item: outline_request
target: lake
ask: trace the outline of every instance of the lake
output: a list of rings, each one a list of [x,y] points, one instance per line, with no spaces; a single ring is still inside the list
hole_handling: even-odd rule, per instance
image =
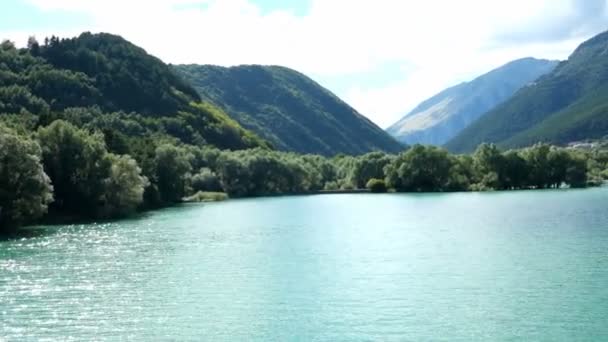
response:
[[[608,340],[608,188],[583,190],[525,191],[494,193],[351,195],[328,195],[248,199],[206,204],[189,205],[148,213],[131,220],[96,224],[44,227],[42,233],[26,238],[0,241],[0,336],[9,341],[48,340],[101,340],[318,341],[541,340]]]

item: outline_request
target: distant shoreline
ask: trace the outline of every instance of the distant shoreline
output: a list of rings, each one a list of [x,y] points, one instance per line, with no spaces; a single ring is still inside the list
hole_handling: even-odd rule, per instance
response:
[[[347,190],[323,190],[304,192],[300,194],[303,195],[314,195],[333,194],[357,194],[366,193],[370,193],[372,192],[368,189],[351,189]]]

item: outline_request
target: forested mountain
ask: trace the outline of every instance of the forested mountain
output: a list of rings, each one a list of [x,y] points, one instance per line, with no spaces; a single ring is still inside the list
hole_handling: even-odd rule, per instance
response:
[[[306,76],[287,68],[275,66],[242,66],[227,68],[203,65],[182,65],[174,67],[176,71],[196,88],[203,99],[210,101],[221,107],[242,125],[270,141],[276,147],[282,150],[304,153],[316,153],[326,155],[334,155],[339,153],[359,154],[376,150],[392,152],[400,151],[404,148],[381,129],[347,104]]]
[[[34,114],[38,124],[45,124],[56,118],[64,118],[66,112],[73,113],[72,108],[95,108],[89,111],[95,113],[95,120],[103,121],[107,113],[137,122],[142,130],[164,134],[188,143],[209,143],[221,148],[242,148],[266,146],[266,142],[241,127],[218,108],[208,103],[202,103],[195,90],[178,77],[166,64],[120,37],[108,34],[96,34],[84,33],[76,38],[68,39],[48,38],[42,45],[33,39],[29,41],[27,49],[16,49],[12,43],[5,41],[0,49],[0,113],[18,114],[23,112]],[[117,127],[111,127],[119,133],[128,134]]]
[[[54,37],[46,41],[44,46],[33,51],[32,54],[39,56],[56,68],[70,70],[83,73],[94,80],[94,86],[99,90],[101,97],[96,100],[109,110],[115,110],[134,111],[143,114],[173,114],[182,109],[187,109],[189,102],[201,100],[194,90],[174,73],[160,60],[148,54],[143,49],[132,44],[120,37],[108,34],[96,34],[84,33],[77,38],[60,40]]]
[[[463,83],[445,90],[423,102],[399,121],[388,128],[387,132],[403,143],[410,144],[419,143],[423,144],[442,145],[448,141],[477,119],[513,95],[517,90],[549,72],[557,65],[558,61],[541,60],[530,58],[525,58],[508,63],[477,78],[470,82]]]
[[[2,150],[0,164],[0,227],[33,219],[45,212],[47,205],[54,214],[81,217],[111,217],[123,215],[141,206],[149,208],[180,201],[185,192],[186,176],[192,171],[191,162],[201,155],[203,148],[242,149],[259,147],[268,148],[269,144],[231,119],[218,107],[201,101],[195,90],[184,82],[164,63],[118,36],[85,33],[76,38],[68,39],[48,38],[41,44],[31,37],[26,48],[18,50],[12,42],[5,41],[0,44],[0,146]]]
[[[608,134],[608,31],[587,41],[578,47],[567,61],[562,62],[550,73],[542,77],[533,84],[523,88],[510,99],[487,114],[463,131],[446,145],[450,150],[462,152],[473,150],[480,142],[494,142],[506,147],[513,147],[530,145],[536,142],[547,142],[563,144],[583,139],[601,138]]]

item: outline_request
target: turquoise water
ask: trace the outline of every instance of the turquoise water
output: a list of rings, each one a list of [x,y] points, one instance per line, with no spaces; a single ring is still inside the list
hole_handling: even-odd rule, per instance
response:
[[[110,223],[45,228],[42,235],[0,242],[0,336],[9,341],[42,340],[105,340],[314,341],[545,340],[549,341],[608,340],[608,188],[591,190],[411,195],[337,195],[265,198],[186,206],[150,213],[136,219]]]

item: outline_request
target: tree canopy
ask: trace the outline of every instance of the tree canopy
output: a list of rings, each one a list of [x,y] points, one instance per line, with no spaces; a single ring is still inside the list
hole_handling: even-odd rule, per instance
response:
[[[41,161],[41,151],[39,145],[29,137],[20,135],[0,124],[0,231],[18,225],[33,222],[46,213],[49,204],[53,198],[53,189],[49,177],[45,174]]]

